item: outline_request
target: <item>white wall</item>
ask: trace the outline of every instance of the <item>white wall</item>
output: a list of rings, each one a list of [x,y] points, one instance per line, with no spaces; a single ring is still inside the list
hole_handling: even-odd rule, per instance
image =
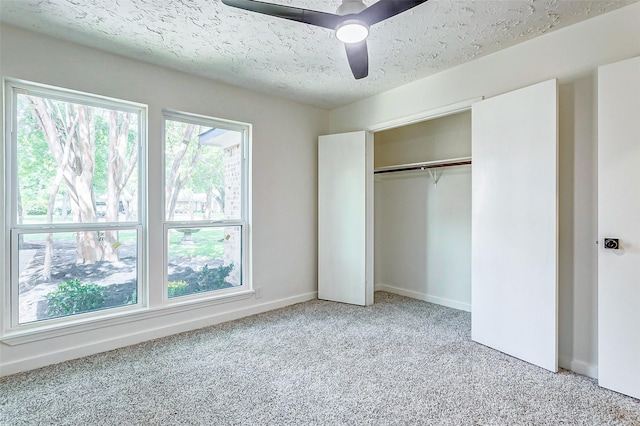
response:
[[[597,376],[597,331],[596,327],[597,287],[595,269],[597,254],[595,249],[596,231],[597,170],[596,166],[595,99],[594,82],[597,66],[640,55],[640,2],[545,35],[441,73],[330,112],[330,125],[332,133],[370,128],[377,124],[481,96],[489,97],[552,78],[560,78],[560,251],[560,366],[591,376]]]
[[[559,212],[559,342],[560,366],[596,377],[597,355],[597,247],[594,243],[597,239],[597,149],[596,77],[595,72],[559,86]]]
[[[149,194],[150,205],[161,206],[161,143],[162,109],[166,108],[251,123],[253,127],[252,155],[253,285],[263,289],[263,299],[252,298],[205,308],[192,308],[163,317],[149,319],[40,341],[12,346],[0,343],[0,373],[6,374],[125,345],[278,307],[315,297],[317,288],[316,174],[317,166],[317,136],[328,131],[328,113],[323,110],[275,98],[110,54],[4,25],[0,28],[1,36],[0,70],[2,75],[147,104],[149,108],[148,130]],[[161,259],[162,234],[149,234],[151,266],[149,272],[150,286],[157,289],[162,286]],[[161,229],[161,208],[151,211],[148,224],[154,229]],[[157,290],[150,301],[151,306],[160,304]]]
[[[431,170],[440,174],[437,187],[427,171],[387,173],[376,175],[375,190],[375,278],[376,288],[460,309],[471,310],[471,166],[457,166]],[[376,167],[471,156],[471,112],[461,113],[376,133],[374,159]]]
[[[429,161],[463,157],[471,155],[471,112],[467,111],[413,124],[375,133],[374,167],[380,167],[424,161]]]

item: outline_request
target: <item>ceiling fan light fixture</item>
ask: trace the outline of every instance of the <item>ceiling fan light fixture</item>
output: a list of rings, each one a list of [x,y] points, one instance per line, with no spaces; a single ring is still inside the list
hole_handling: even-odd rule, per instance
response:
[[[363,0],[343,0],[335,13],[331,13],[279,4],[272,3],[264,0],[221,0],[225,5],[270,16],[320,27],[335,31],[337,39],[343,42],[350,68],[355,79],[367,78],[369,68],[368,49],[366,40],[369,34],[369,27],[413,8],[429,0],[378,0],[370,6],[366,6]]]
[[[347,20],[339,24],[336,30],[336,37],[344,43],[356,43],[360,42],[364,40],[368,37],[369,33],[369,26],[365,23],[359,20]]]

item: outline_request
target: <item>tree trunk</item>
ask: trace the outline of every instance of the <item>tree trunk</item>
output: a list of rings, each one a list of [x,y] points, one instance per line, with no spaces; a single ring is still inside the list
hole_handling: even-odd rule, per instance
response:
[[[95,208],[95,198],[93,188],[93,184],[95,153],[95,133],[92,114],[88,106],[78,105],[78,135],[76,139],[75,154],[72,165],[74,172],[74,183],[78,204],[78,223],[95,223],[97,218]],[[78,232],[78,250],[77,263],[92,264],[101,259],[103,252],[98,232],[93,231]]]
[[[55,206],[55,199],[63,178],[66,182],[71,196],[75,203],[76,222],[83,222],[83,216],[82,211],[88,208],[80,202],[89,194],[92,198],[93,164],[92,127],[86,112],[86,107],[79,107],[77,115],[71,103],[62,111],[59,106],[49,99],[29,96],[29,100],[34,107],[34,117],[44,133],[47,143],[58,168],[55,178],[50,187],[47,214],[47,223],[52,223]],[[53,254],[53,234],[49,233],[46,237],[43,275],[46,279],[50,279]],[[76,175],[84,176],[85,180],[89,179],[89,183],[78,189]],[[86,146],[82,147],[82,142],[76,132],[79,122],[81,127],[79,130],[85,134],[84,140]],[[79,246],[78,255],[91,252]],[[95,261],[95,253],[88,258]],[[85,151],[84,157],[78,155]],[[87,186],[91,187],[91,191],[87,191]],[[83,257],[82,262],[86,261]]]
[[[69,208],[69,195],[66,191],[63,196],[63,201],[61,215],[62,220],[65,221],[67,220]]]
[[[225,194],[224,189],[222,190],[218,190],[213,194],[214,200],[219,207],[220,211],[220,212],[224,212],[224,202]]]
[[[106,211],[105,218],[107,222],[117,222],[119,214],[119,206],[121,190],[121,183],[124,172],[124,157],[126,153],[126,148],[127,142],[125,133],[123,138],[118,126],[118,119],[119,111],[109,111],[108,130],[108,142],[109,140],[108,153],[107,190]],[[104,260],[115,262],[118,258],[116,248],[116,243],[118,239],[118,235],[117,231],[105,231],[104,238]],[[128,132],[128,115],[125,113],[125,119],[123,123],[124,132]]]
[[[213,203],[213,187],[208,187],[206,193],[206,199],[204,207],[204,216],[206,220],[210,220],[211,219]]]
[[[59,167],[57,170],[56,175],[49,189],[49,196],[46,217],[46,222],[49,224],[53,223],[53,216],[55,208],[55,202],[64,174],[63,169]],[[47,233],[45,241],[45,255],[42,275],[45,280],[50,280],[53,255],[53,233]],[[74,127],[67,138],[63,150],[63,163],[66,163],[70,157],[72,136],[70,136],[75,130],[75,123]]]
[[[29,100],[33,106],[34,116],[44,134],[53,157],[58,167],[58,172],[50,190],[48,217],[47,221],[52,222],[56,196],[63,179],[66,184],[65,201],[63,207],[63,218],[66,214],[69,203],[75,224],[97,223],[94,188],[95,150],[95,129],[93,113],[93,107],[59,102],[30,95]],[[127,182],[136,168],[138,160],[139,142],[129,151],[128,137],[131,115],[127,113],[111,111],[109,117],[109,143],[107,185],[107,200],[106,221],[117,222],[120,209],[120,198]],[[76,262],[91,264],[102,259],[118,261],[114,246],[117,242],[118,237],[116,232],[108,231],[101,235],[95,231],[77,233],[77,255]],[[48,265],[52,264],[50,255],[44,260]],[[124,118],[118,123],[119,113]],[[52,250],[45,250],[51,255]]]
[[[167,204],[166,209],[166,215],[168,220],[172,220],[174,216],[177,201],[183,186],[188,176],[181,177],[180,173],[180,169],[184,157],[190,143],[195,126],[191,124],[187,124],[185,128],[185,132],[182,140],[182,144],[176,155],[172,164],[167,182],[166,193],[166,200]],[[196,153],[199,153],[199,145]]]

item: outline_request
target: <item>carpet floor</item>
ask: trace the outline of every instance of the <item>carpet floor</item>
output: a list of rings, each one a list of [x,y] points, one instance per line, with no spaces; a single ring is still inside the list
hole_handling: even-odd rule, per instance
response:
[[[570,425],[640,425],[640,401],[600,388],[595,380],[566,371],[555,374],[470,341],[470,313],[378,291],[375,305],[365,308],[323,301],[312,301],[231,322],[136,345],[0,379],[0,424],[8,425]]]

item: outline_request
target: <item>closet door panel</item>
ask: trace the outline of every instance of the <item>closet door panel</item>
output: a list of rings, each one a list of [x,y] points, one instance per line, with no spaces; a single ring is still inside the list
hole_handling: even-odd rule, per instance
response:
[[[557,371],[557,295],[558,291],[557,270],[558,201],[557,81],[551,80],[473,104],[472,112],[472,316],[472,340],[552,371]]]
[[[602,386],[640,399],[640,279],[640,182],[640,57],[631,59],[602,67],[598,71],[598,225],[599,243],[598,266],[598,380]],[[618,249],[605,248],[604,238],[619,238]]]
[[[363,131],[343,134],[320,136],[318,148],[318,298],[327,300],[360,305],[373,304],[373,135]]]

